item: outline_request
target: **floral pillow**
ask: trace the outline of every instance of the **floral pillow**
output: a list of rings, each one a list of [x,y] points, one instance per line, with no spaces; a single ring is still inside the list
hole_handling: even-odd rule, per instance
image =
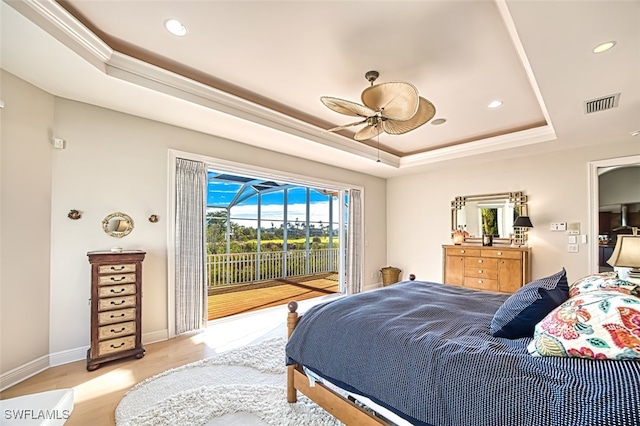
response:
[[[569,296],[572,297],[594,291],[615,291],[634,296],[640,296],[640,286],[625,280],[619,278],[617,272],[602,272],[604,273],[592,274],[582,278],[574,282],[569,285]]]
[[[595,359],[640,360],[640,298],[615,291],[592,291],[569,299],[555,309],[536,325],[533,340],[528,346],[528,352],[534,356],[578,357]]]

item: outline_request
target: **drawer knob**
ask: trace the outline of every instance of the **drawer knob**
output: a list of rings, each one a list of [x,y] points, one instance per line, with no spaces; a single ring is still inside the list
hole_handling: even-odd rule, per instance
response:
[[[465,252],[465,250],[463,249],[459,251],[461,252],[459,253],[464,254]]]
[[[125,269],[125,267],[124,266],[114,267],[116,266],[112,266],[109,268],[113,271],[121,271]]]
[[[483,270],[478,270],[478,273],[481,274],[483,273]]]
[[[112,329],[109,331],[114,334],[117,334],[122,332],[126,330],[125,329],[123,326],[120,330],[116,330]]]
[[[121,347],[125,345],[125,342],[120,343],[122,344],[116,346],[112,344],[110,346],[111,348],[116,349]]]
[[[497,254],[499,256],[501,256],[503,253],[500,251],[498,251]]]
[[[482,264],[483,262],[483,260],[482,259],[478,259],[478,263]]]
[[[114,277],[110,277],[110,280],[113,281],[118,281],[116,282],[122,281],[126,279],[126,276],[122,276],[118,278]]]
[[[126,300],[121,300],[120,302],[112,301],[110,303],[111,305],[115,305],[118,306],[123,304],[126,303]]]
[[[110,318],[118,318],[126,316],[124,315],[126,314],[122,313],[119,315],[110,315]]]
[[[478,284],[482,284],[483,282],[483,280],[478,280]]]
[[[127,290],[125,288],[121,288],[119,291],[112,289],[111,288],[110,293],[119,294]]]

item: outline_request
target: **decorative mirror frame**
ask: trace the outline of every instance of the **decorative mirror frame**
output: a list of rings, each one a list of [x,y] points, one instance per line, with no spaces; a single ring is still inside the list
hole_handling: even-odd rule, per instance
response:
[[[511,192],[462,196],[456,197],[451,203],[451,228],[452,236],[454,231],[458,229],[457,218],[457,212],[469,202],[473,202],[503,200],[514,204],[514,209],[519,210],[519,215],[529,216],[527,204],[528,197],[521,191],[519,192]],[[504,238],[493,238],[493,244],[524,245],[526,240],[525,235],[527,230],[523,228],[514,228],[512,237]],[[482,237],[466,237],[464,240],[465,243],[482,244]]]
[[[102,221],[102,225],[104,232],[113,237],[117,238],[121,238],[131,233],[134,227],[134,223],[131,217],[126,214],[120,212],[116,212],[106,216]],[[119,218],[127,222],[128,226],[124,230],[120,231],[115,230],[115,231],[110,230],[109,227],[110,221],[115,218]]]

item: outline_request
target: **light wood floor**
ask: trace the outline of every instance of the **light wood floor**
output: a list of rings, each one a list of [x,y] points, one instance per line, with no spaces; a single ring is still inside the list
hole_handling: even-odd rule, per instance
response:
[[[73,388],[75,393],[74,409],[65,426],[111,426],[115,424],[115,409],[126,392],[138,382],[172,368],[213,356],[221,351],[228,350],[230,345],[239,345],[248,343],[261,333],[277,332],[286,335],[285,323],[287,310],[285,305],[290,300],[303,300],[311,297],[324,296],[337,290],[337,282],[330,280],[319,280],[324,282],[320,283],[306,282],[301,285],[292,285],[285,283],[279,286],[266,287],[263,291],[255,291],[252,298],[248,293],[235,293],[235,303],[254,300],[253,307],[243,304],[239,310],[245,312],[263,308],[277,304],[281,306],[247,314],[224,318],[211,322],[206,332],[190,335],[185,335],[166,341],[145,345],[146,355],[141,359],[130,358],[107,363],[91,373],[86,370],[86,361],[79,361],[51,368],[28,379],[0,393],[0,400],[35,393],[58,389]],[[277,300],[268,301],[265,294],[275,292]],[[223,306],[221,297],[217,304]],[[315,303],[313,299],[307,301]]]
[[[0,399],[8,398],[57,389],[73,388],[75,393],[74,409],[66,424],[68,426],[83,426],[87,425],[98,426],[111,426],[115,424],[115,409],[127,390],[138,382],[169,369],[215,355],[215,351],[205,343],[195,341],[191,336],[181,336],[174,339],[145,346],[146,354],[140,361],[132,358],[105,364],[95,371],[87,372],[85,361],[79,361],[51,368],[28,379],[0,393]],[[31,407],[36,410],[44,407]]]

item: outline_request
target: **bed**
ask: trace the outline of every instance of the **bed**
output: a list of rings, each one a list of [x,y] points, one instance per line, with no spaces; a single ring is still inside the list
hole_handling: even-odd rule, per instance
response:
[[[290,336],[286,348],[286,362],[288,366],[288,402],[296,402],[298,391],[306,395],[347,425],[394,424],[376,413],[374,408],[381,407],[411,425],[450,426],[542,425],[547,426],[623,426],[640,425],[640,344],[624,359],[592,359],[556,356],[533,356],[531,352],[539,337],[504,338],[491,336],[494,318],[512,296],[423,281],[405,281],[394,285],[333,300],[310,308],[304,315],[298,316],[295,302],[289,304],[288,328]],[[373,402],[374,412],[357,401],[361,398]],[[614,297],[614,293],[599,292],[600,297]],[[615,292],[627,302],[634,297]]]

